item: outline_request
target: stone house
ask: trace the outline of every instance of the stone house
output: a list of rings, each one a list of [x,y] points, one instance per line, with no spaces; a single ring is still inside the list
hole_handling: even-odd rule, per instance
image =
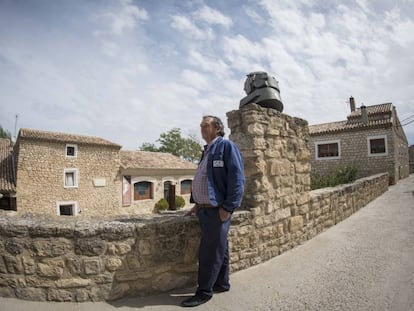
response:
[[[31,213],[35,214],[100,216],[105,215],[127,215],[149,213],[160,198],[164,197],[165,188],[171,185],[179,185],[177,190],[189,199],[188,186],[191,190],[191,182],[196,166],[177,157],[158,153],[149,153],[138,151],[121,151],[121,146],[101,138],[28,129],[21,129],[13,149],[13,155],[10,160],[14,162],[15,175],[10,185],[15,184],[14,188],[16,201],[14,208],[18,214]],[[7,172],[2,169],[1,174],[7,176]],[[131,183],[129,189],[127,180]]]
[[[195,164],[168,153],[137,151],[128,151],[120,150],[121,169],[123,182],[123,192],[122,205],[124,210],[129,210],[129,214],[134,214],[134,211],[138,210],[142,213],[151,213],[155,204],[159,199],[164,198],[168,200],[171,209],[174,209],[174,203],[169,200],[172,192],[183,197],[189,206],[192,182],[196,168]]]
[[[414,145],[411,145],[409,148],[409,174],[414,173]]]
[[[398,117],[395,106],[390,103],[368,106],[363,105],[359,108],[355,108],[355,102],[352,96],[349,101],[351,113],[347,116],[347,120],[309,126],[310,137],[309,144],[311,152],[311,174],[325,175],[341,167],[354,165],[358,167],[359,177],[364,177],[388,171],[390,184],[394,184],[400,179],[406,178],[409,174],[408,145],[407,139]]]
[[[16,187],[14,181],[14,169],[12,152],[13,148],[9,139],[0,138],[0,202],[0,209],[11,210],[16,210]]]

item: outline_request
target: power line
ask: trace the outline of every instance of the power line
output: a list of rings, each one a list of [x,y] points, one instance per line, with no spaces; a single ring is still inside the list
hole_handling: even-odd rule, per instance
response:
[[[402,126],[408,125],[409,124],[413,122],[414,122],[414,120],[412,120],[406,123],[401,125]]]
[[[401,122],[405,121],[413,117],[414,117],[414,113],[413,115],[411,115],[399,121]]]

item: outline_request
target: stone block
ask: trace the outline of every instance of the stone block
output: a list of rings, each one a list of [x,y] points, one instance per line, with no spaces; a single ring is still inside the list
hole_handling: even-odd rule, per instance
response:
[[[32,288],[28,287],[30,288],[16,288],[15,293],[16,297],[20,299],[26,300],[45,301],[46,299],[46,294],[44,290],[39,288]]]
[[[280,208],[275,211],[274,215],[274,219],[277,221],[279,221],[290,217],[291,215],[291,209],[288,207],[284,207],[286,208]]]
[[[28,287],[43,288],[48,288],[53,287],[55,283],[54,282],[53,280],[43,277],[33,275],[31,276],[26,276],[26,282]]]
[[[301,216],[294,216],[290,219],[289,224],[289,232],[292,233],[293,233],[299,230],[303,227],[303,217]]]
[[[27,221],[23,220],[17,223],[16,222],[6,221],[0,225],[0,235],[6,236],[9,237],[23,237],[28,235],[29,231],[28,232],[29,224]]]
[[[9,272],[7,270],[7,268],[2,256],[0,256],[0,273],[5,273]]]
[[[277,227],[277,232],[278,236],[280,236],[284,234],[284,225],[282,224],[278,224]]]
[[[22,259],[24,271],[26,275],[30,275],[34,274],[36,270],[36,266],[35,262],[32,258],[27,256],[23,256]]]
[[[106,246],[105,241],[96,238],[96,239],[91,238],[88,238],[84,239],[77,239],[75,245],[75,253],[79,255],[94,256],[100,255],[104,254],[106,250]]]
[[[139,253],[142,255],[150,255],[152,252],[151,240],[141,240],[138,245]]]
[[[74,275],[80,275],[82,272],[82,259],[78,258],[80,257],[72,256],[74,257],[67,257],[66,260],[66,266],[71,274]]]
[[[126,254],[130,252],[131,251],[131,247],[130,244],[121,242],[115,244],[115,254],[121,256]]]
[[[38,263],[38,274],[39,276],[50,277],[58,278],[62,277],[64,270],[65,265],[63,259],[45,259]]]
[[[87,291],[84,289],[78,289],[74,291],[74,295],[76,303],[77,302],[85,302],[89,300],[89,296]]]
[[[118,257],[112,256],[114,257],[107,257],[105,260],[105,266],[108,271],[112,272],[116,270],[122,266],[122,260]]]
[[[50,301],[65,302],[69,302],[73,300],[73,294],[71,291],[54,289],[49,289],[47,292],[47,300]]]
[[[3,258],[8,272],[14,274],[23,274],[24,272],[23,263],[22,265],[21,257],[18,256],[14,257],[16,256],[4,255]]]
[[[96,284],[100,284],[98,285],[101,286],[101,284],[112,284],[114,279],[114,273],[110,272],[103,272],[102,274],[90,276],[92,282]]]
[[[18,255],[22,253],[24,248],[25,248],[21,241],[11,238],[13,239],[7,239],[4,244],[5,248],[8,252],[9,254],[14,255]]]
[[[15,292],[12,288],[5,286],[1,286],[0,284],[0,297],[15,297]]]
[[[57,288],[68,288],[85,287],[90,285],[91,283],[92,282],[88,279],[76,278],[73,278],[69,279],[61,279],[56,281],[55,283]]]
[[[66,239],[60,238],[53,239],[33,239],[32,249],[35,255],[41,257],[55,257],[59,256],[64,255],[73,250],[73,246],[71,241]]]
[[[101,269],[101,263],[99,258],[86,258],[83,263],[84,269],[85,274],[90,275],[95,275],[100,273]]]

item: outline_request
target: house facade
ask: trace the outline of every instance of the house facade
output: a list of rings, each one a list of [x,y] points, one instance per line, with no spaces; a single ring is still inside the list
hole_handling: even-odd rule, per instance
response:
[[[137,209],[142,213],[152,213],[155,203],[164,198],[170,202],[171,190],[177,196],[182,196],[188,207],[190,198],[192,182],[196,169],[196,165],[188,161],[183,160],[171,154],[167,153],[140,151],[127,151],[121,150],[120,153],[122,178],[123,182],[123,192],[122,205],[124,210],[128,210],[132,215]],[[174,205],[169,207],[174,210]]]
[[[14,174],[15,176],[13,157],[12,151],[13,151],[12,145],[9,139],[0,138],[0,202],[0,209],[9,210],[16,210],[16,188]]]
[[[311,174],[326,175],[341,167],[354,166],[358,167],[359,177],[363,177],[388,171],[391,185],[400,180],[409,176],[408,142],[397,115],[396,109],[391,103],[355,108],[355,101],[351,96],[350,101],[351,114],[343,121],[308,126],[310,135],[309,145],[311,152]]]
[[[101,138],[27,129],[21,129],[12,152],[8,158],[13,165],[14,176],[6,175],[4,170],[1,170],[0,187],[4,178],[9,176],[9,185],[14,185],[13,191],[8,191],[15,196],[15,204],[13,208],[19,214],[72,215],[92,216],[115,215],[131,215],[151,213],[155,204],[159,199],[171,195],[170,189],[175,190],[176,195],[182,194],[188,204],[192,180],[196,166],[192,163],[184,161],[173,155],[138,151],[121,151],[121,146]]]
[[[411,145],[409,148],[409,174],[414,173],[414,145]]]
[[[60,215],[104,215],[110,213],[116,213],[120,206],[121,198],[120,190],[121,186],[119,175],[119,151],[121,146],[100,138],[27,129],[20,129],[14,148],[14,152],[16,167],[16,202],[18,214],[25,213]]]

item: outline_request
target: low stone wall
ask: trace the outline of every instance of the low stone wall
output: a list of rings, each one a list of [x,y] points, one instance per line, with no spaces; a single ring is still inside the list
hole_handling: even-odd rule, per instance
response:
[[[197,252],[200,233],[196,217],[183,217],[183,212],[136,218],[126,218],[114,220],[75,218],[45,218],[0,216],[0,296],[34,300],[63,301],[88,301],[111,300],[130,295],[144,295],[167,291],[176,288],[195,285],[197,270]],[[311,238],[344,219],[380,195],[388,189],[388,174],[381,174],[358,180],[354,183],[310,192],[310,200],[303,204],[291,203],[289,213],[283,213],[283,209],[270,210],[266,208],[260,209],[242,210],[235,213],[229,236],[232,272],[240,270],[265,261],[282,253]]]

